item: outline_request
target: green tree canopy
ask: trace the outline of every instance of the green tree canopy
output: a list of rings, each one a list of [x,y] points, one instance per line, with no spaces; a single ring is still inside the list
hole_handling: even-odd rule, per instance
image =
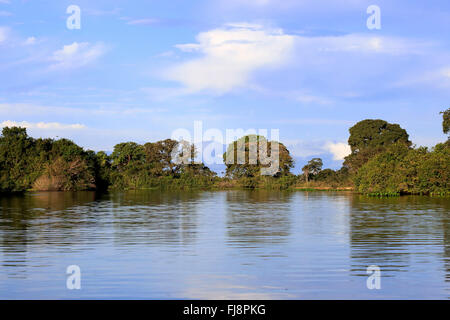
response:
[[[349,129],[350,136],[348,140],[352,153],[345,158],[344,166],[349,167],[354,172],[358,170],[366,162],[377,154],[385,150],[388,146],[399,143],[409,147],[413,144],[409,140],[409,136],[407,132],[397,124],[392,124],[380,119],[367,119],[357,123]]]
[[[173,163],[172,154],[173,150],[177,147],[178,143],[176,140],[170,139],[167,139],[159,141],[153,143],[149,142],[144,145],[145,158],[147,163],[152,164],[152,173],[156,175],[171,174],[175,173],[176,164]]]
[[[305,179],[308,183],[310,175],[316,175],[321,171],[323,166],[323,162],[321,158],[313,158],[302,168],[303,173],[304,173]]]
[[[95,180],[94,176],[95,166],[94,152],[87,152],[70,140],[64,139],[55,140],[51,139],[35,139],[28,136],[25,128],[15,127],[4,127],[0,139],[0,191],[24,191],[29,189],[46,190],[82,190],[95,188]]]
[[[120,143],[114,146],[113,152],[111,156],[113,166],[120,169],[129,165],[143,164],[144,156],[144,150],[143,146],[138,144],[134,142],[127,142],[123,143]]]
[[[247,135],[231,143],[230,144],[223,156],[224,163],[226,164],[226,175],[233,178],[254,177],[261,175],[261,170],[264,166],[269,168],[270,164],[265,164],[260,161],[260,151],[263,150],[263,152],[267,151],[267,156],[271,157],[272,147],[274,142],[268,142],[264,136],[254,135]],[[294,164],[292,157],[291,157],[287,148],[283,144],[278,142],[279,164],[279,169],[275,176],[280,176],[289,174]],[[243,146],[242,157],[238,153],[238,149],[241,144]],[[266,150],[259,148],[264,146],[267,146]]]
[[[394,144],[368,161],[358,172],[355,178],[355,186],[357,191],[365,193],[384,194],[400,194],[404,193],[413,194],[448,194],[450,189],[450,149],[443,144],[438,144],[430,152],[426,147],[421,147],[416,149],[410,148],[403,144]]]

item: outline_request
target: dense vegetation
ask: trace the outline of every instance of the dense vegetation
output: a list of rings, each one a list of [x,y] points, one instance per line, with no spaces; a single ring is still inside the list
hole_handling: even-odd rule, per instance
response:
[[[252,135],[243,137],[229,145],[223,157],[226,168],[226,177],[219,177],[205,165],[194,161],[196,153],[194,146],[184,144],[182,149],[176,140],[169,139],[141,144],[130,142],[118,143],[110,155],[104,152],[86,151],[68,139],[35,139],[27,135],[26,129],[17,127],[3,128],[0,140],[0,192],[22,192],[28,190],[52,190],[69,191],[96,189],[118,189],[173,188],[177,189],[194,188],[257,188],[280,189],[294,188],[301,189],[354,189],[359,192],[374,195],[422,194],[450,195],[450,139],[430,149],[423,147],[413,147],[407,132],[397,124],[391,124],[383,120],[368,119],[359,122],[349,129],[350,136],[348,141],[352,153],[346,157],[341,170],[324,169],[321,158],[312,158],[302,169],[302,175],[291,174],[294,162],[287,148],[279,142],[274,150],[274,141],[267,141],[264,137]],[[269,157],[278,149],[279,161],[276,174],[261,175],[262,170],[270,166],[262,155]],[[443,117],[442,128],[445,134],[450,134],[450,108],[441,113]],[[244,150],[244,157],[239,157],[237,150]],[[186,161],[177,161],[182,158]]]
[[[348,143],[351,149],[351,154],[345,158],[344,166],[348,167],[351,173],[356,173],[365,163],[376,155],[384,151],[392,144],[402,144],[408,147],[412,144],[409,140],[409,134],[397,124],[391,124],[383,120],[375,120],[367,119],[359,122],[349,129],[350,136],[348,140]]]
[[[16,127],[4,127],[0,139],[0,191],[7,192],[23,191],[31,188],[41,190],[84,190],[96,187],[97,169],[96,154],[92,151],[85,151],[74,143],[66,139],[55,140],[49,139],[34,139],[28,136],[25,129]]]
[[[377,195],[420,194],[440,194],[444,195],[450,191],[450,149],[448,145],[443,143],[435,146],[432,150],[422,147],[416,149],[407,147],[403,144],[394,144],[367,162],[358,172],[355,177],[355,185],[360,192]]]
[[[438,144],[430,150],[425,147],[413,148],[409,142],[407,133],[402,131],[397,128],[394,136],[390,132],[388,140],[384,140],[384,144],[379,146],[376,152],[373,152],[373,147],[371,147],[372,156],[365,160],[355,172],[353,179],[356,190],[362,193],[374,195],[424,194],[446,195],[450,194],[450,137],[446,142]],[[445,134],[449,134],[450,108],[441,113],[443,117],[442,129]],[[355,152],[352,147],[352,154],[345,159],[344,166],[348,160],[354,156]],[[371,140],[372,136],[362,136],[362,138]],[[379,132],[383,132],[380,128]]]
[[[223,161],[226,166],[226,178],[229,185],[250,188],[257,188],[284,189],[295,183],[296,177],[289,172],[294,167],[294,162],[287,149],[282,143],[278,143],[278,157],[279,161],[278,170],[273,176],[269,176],[262,174],[264,169],[269,169],[270,165],[264,161],[265,157],[268,159],[272,154],[272,150],[275,142],[271,141],[267,141],[265,137],[256,135],[249,135],[243,137],[229,145],[226,152],[223,155]],[[238,155],[243,155],[242,160]]]

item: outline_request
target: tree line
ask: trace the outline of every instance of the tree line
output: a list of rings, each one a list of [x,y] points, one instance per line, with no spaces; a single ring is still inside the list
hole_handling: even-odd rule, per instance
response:
[[[312,158],[302,169],[302,173],[298,175],[293,174],[294,161],[287,148],[282,143],[278,143],[279,169],[275,175],[261,176],[261,169],[268,165],[257,157],[251,161],[249,157],[253,142],[264,143],[270,155],[274,141],[267,141],[263,136],[245,136],[230,144],[223,156],[226,169],[224,177],[219,177],[205,165],[194,161],[196,151],[194,145],[190,146],[190,160],[182,163],[175,161],[174,157],[183,156],[183,150],[177,151],[178,142],[170,139],[142,144],[127,142],[116,144],[111,154],[101,151],[85,150],[68,139],[36,139],[28,136],[25,128],[15,127],[4,127],[0,139],[0,192],[23,192],[29,190],[56,190],[60,191],[145,189],[150,188],[184,189],[197,188],[260,188],[277,189],[300,188],[322,188],[326,189],[351,188],[362,193],[376,195],[422,194],[450,195],[450,139],[431,148],[413,146],[406,131],[398,125],[377,119],[367,119],[357,123],[349,129],[350,135],[348,141],[351,151],[339,170],[323,169],[322,158]],[[442,127],[444,134],[450,134],[450,108],[440,113],[443,117]],[[238,145],[243,146],[244,160],[236,161]],[[235,161],[225,162],[231,157]]]

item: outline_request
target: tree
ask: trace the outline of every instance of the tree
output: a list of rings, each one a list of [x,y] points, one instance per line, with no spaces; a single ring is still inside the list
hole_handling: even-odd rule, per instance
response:
[[[412,146],[409,140],[409,136],[407,132],[397,124],[391,124],[383,120],[367,119],[359,122],[349,129],[350,136],[348,142],[351,148],[351,154],[345,158],[344,165],[349,168],[352,172],[356,172],[361,167],[370,159],[381,152],[383,152],[389,146],[398,143],[404,144],[408,147]]]
[[[114,146],[113,154],[111,154],[112,164],[115,168],[122,169],[127,166],[132,164],[136,165],[137,163],[142,164],[144,159],[144,147],[134,142],[128,142],[124,143],[120,143]]]
[[[52,142],[52,147],[50,153],[50,157],[54,160],[60,156],[66,161],[72,161],[77,158],[85,156],[86,154],[82,147],[79,146],[72,141],[67,139],[63,138]]]
[[[28,136],[25,128],[15,127],[4,127],[0,139],[0,191],[21,191],[25,190],[29,187],[31,182],[30,180],[35,178],[37,168],[33,165],[32,160],[35,155],[35,143],[34,139]]]
[[[59,157],[54,161],[47,164],[44,173],[38,178],[34,182],[32,186],[34,190],[57,191],[76,191],[94,189],[96,188],[94,172],[88,168],[87,160],[80,157],[75,158],[71,161],[66,161],[63,157]]]
[[[265,164],[261,162],[260,152],[267,152],[267,157],[271,157],[273,146],[275,142],[268,142],[265,137],[257,135],[247,135],[233,142],[228,146],[227,150],[223,155],[223,159],[226,166],[226,176],[233,178],[251,178],[260,176],[262,167],[269,167],[271,164]],[[273,175],[277,177],[290,174],[290,169],[294,166],[293,160],[289,153],[288,149],[281,143],[278,142],[278,149],[279,165],[278,172]],[[244,146],[242,150],[238,150],[240,145]],[[265,145],[267,148],[263,149]]]
[[[421,147],[416,149],[410,148],[403,144],[399,143],[390,146],[383,152],[368,161],[358,172],[354,180],[356,189],[360,192],[384,195],[411,194],[449,194],[450,188],[450,149],[443,144],[438,144],[430,151],[425,147]]]
[[[171,139],[166,139],[155,142],[150,142],[140,145],[132,142],[117,144],[111,156],[112,162],[111,170],[104,170],[109,174],[104,176],[109,176],[111,188],[118,189],[133,189],[157,187],[175,187],[180,188],[189,187],[205,187],[212,184],[216,174],[202,164],[198,164],[194,163],[195,151],[194,145],[181,143]],[[176,160],[185,160],[186,147],[190,152],[187,161],[181,163]]]
[[[443,115],[443,120],[442,125],[444,134],[450,134],[450,108],[449,108],[446,110],[439,113]],[[450,139],[450,136],[449,137]]]
[[[4,127],[0,139],[0,191],[12,192],[16,191],[21,192],[31,189],[42,190],[79,190],[94,189],[96,185],[95,174],[96,170],[95,161],[95,154],[92,150],[87,152],[70,140],[64,139],[55,140],[51,139],[35,139],[28,136],[25,128],[15,127]]]
[[[304,174],[306,182],[310,181],[309,180],[310,175],[317,175],[322,169],[323,163],[322,159],[318,158],[314,158],[307,162],[309,163],[303,167],[302,170]]]
[[[111,161],[109,156],[103,151],[100,151],[94,154],[94,165],[95,177],[97,188],[103,190],[107,189],[111,181]]]
[[[145,158],[147,163],[151,165],[151,169],[152,174],[159,176],[167,174],[171,174],[175,173],[176,164],[172,160],[172,151],[177,147],[178,143],[176,140],[170,139],[166,139],[152,143],[146,143],[144,146]]]

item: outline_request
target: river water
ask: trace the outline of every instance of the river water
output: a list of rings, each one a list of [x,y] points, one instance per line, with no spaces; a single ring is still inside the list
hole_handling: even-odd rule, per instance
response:
[[[0,197],[0,299],[450,299],[450,198],[414,197],[371,198],[346,192],[202,191],[192,192],[139,191],[135,192],[100,194],[93,192],[42,192]],[[67,288],[67,266],[79,266],[81,290]],[[380,273],[366,273],[369,266],[378,266]],[[368,289],[367,281],[380,285],[372,289]]]

